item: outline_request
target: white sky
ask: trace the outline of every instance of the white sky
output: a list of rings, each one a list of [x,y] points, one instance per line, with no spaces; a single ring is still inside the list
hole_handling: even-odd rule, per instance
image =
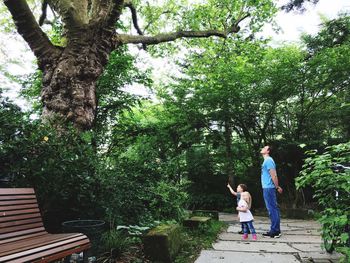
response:
[[[309,34],[313,34],[317,32],[321,21],[320,16],[324,16],[330,19],[336,18],[340,12],[350,12],[350,0],[320,0],[316,6],[310,4],[306,5],[306,11],[302,13],[294,12],[284,13],[286,12],[279,12],[276,19],[278,24],[282,28],[282,32],[279,34],[274,33],[271,28],[271,26],[267,26],[263,32],[265,36],[272,36],[274,41],[279,42],[294,42],[299,40],[301,33],[305,32]],[[285,2],[284,0],[279,2]]]
[[[330,19],[334,18],[341,12],[350,12],[350,0],[320,0],[316,6],[311,5],[307,7],[307,11],[303,13],[291,12],[290,13],[280,12],[277,16],[277,22],[282,29],[282,31],[278,34],[274,33],[271,27],[268,24],[262,34],[265,36],[271,36],[275,43],[288,42],[296,42],[299,40],[301,33],[305,32],[311,34],[317,33],[321,22],[320,15],[324,16]],[[5,41],[3,50],[8,50],[5,55],[0,52],[0,61],[1,65],[5,65],[9,55],[14,59],[20,60],[25,62],[22,66],[18,65],[11,65],[9,68],[11,73],[20,74],[27,74],[35,70],[34,57],[22,39],[19,43],[11,40]],[[133,50],[144,60],[148,61],[155,69],[156,74],[158,78],[169,77],[169,73],[174,70],[173,66],[164,59],[153,59],[142,51]],[[15,101],[22,106],[24,102],[16,98],[19,89],[18,85],[10,84],[0,73],[0,83],[1,87],[8,86],[12,88],[5,94]],[[138,86],[130,89],[132,93],[143,95],[148,95],[148,92],[143,88]],[[279,1],[280,3],[284,1]]]

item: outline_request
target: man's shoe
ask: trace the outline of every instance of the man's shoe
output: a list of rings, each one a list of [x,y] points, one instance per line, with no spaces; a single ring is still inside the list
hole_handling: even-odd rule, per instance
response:
[[[243,234],[244,233],[242,229],[241,231],[238,232],[238,234]]]
[[[281,233],[279,231],[278,233],[274,233],[270,234],[270,237],[273,238],[280,238],[281,237]]]
[[[271,237],[271,236],[270,232],[265,232],[267,233],[263,233],[262,236],[265,237]]]

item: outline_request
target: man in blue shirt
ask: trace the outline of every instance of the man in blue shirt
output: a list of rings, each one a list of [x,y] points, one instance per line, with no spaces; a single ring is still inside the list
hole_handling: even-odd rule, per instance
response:
[[[276,190],[281,194],[283,190],[279,185],[276,170],[276,166],[274,160],[270,156],[271,148],[270,146],[266,146],[261,149],[260,153],[263,155],[264,161],[262,165],[261,180],[263,191],[263,195],[266,207],[268,211],[271,222],[271,226],[269,232],[263,234],[263,236],[274,238],[277,238],[281,236],[280,225],[280,213],[279,208],[277,203]]]

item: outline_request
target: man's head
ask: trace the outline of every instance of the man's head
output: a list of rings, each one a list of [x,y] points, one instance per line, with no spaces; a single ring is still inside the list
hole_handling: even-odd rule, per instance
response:
[[[271,146],[267,145],[263,147],[260,152],[263,156],[267,156],[270,155],[271,151]]]

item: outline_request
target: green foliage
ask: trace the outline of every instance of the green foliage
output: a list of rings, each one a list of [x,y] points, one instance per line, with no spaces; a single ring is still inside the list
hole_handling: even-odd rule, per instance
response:
[[[156,219],[166,219],[173,218],[178,219],[182,217],[184,205],[186,201],[186,195],[182,184],[177,184],[172,181],[167,179],[160,168],[160,164],[156,162],[157,152],[153,149],[144,141],[139,142],[141,143],[136,142],[133,148],[122,154],[119,159],[114,161],[115,169],[109,171],[103,179],[102,183],[106,188],[110,194],[103,197],[101,201],[101,205],[106,207],[108,214],[115,218],[116,222],[125,224],[148,223]]]
[[[187,158],[188,177],[191,183],[189,190],[190,195],[189,206],[192,209],[223,209],[231,204],[231,197],[222,193],[227,193],[227,176],[220,173],[214,173],[214,165],[212,157],[210,154],[208,149],[204,146],[195,146],[187,151],[186,160]]]
[[[314,197],[318,203],[322,207],[321,216],[319,219],[322,225],[322,235],[325,240],[336,240],[336,246],[345,250],[349,241],[349,234],[345,232],[345,226],[350,224],[350,185],[349,181],[350,175],[350,170],[346,170],[343,172],[337,172],[332,169],[333,164],[348,164],[350,161],[350,142],[340,144],[327,147],[325,153],[319,154],[315,151],[309,151],[309,157],[305,159],[305,163],[299,177],[297,178],[296,183],[297,188],[305,187],[309,185],[312,186],[315,192]]]
[[[348,44],[350,40],[350,18],[348,14],[344,13],[337,18],[330,20],[324,22],[321,31],[315,36],[308,35],[304,35],[303,38],[307,45],[309,52],[313,54],[326,49],[336,47],[341,45]]]
[[[111,262],[116,259],[116,258],[121,256],[121,254],[127,250],[131,245],[135,243],[135,240],[131,238],[123,232],[115,229],[113,229],[103,234],[101,241],[100,247],[102,247],[104,251],[107,251],[101,255],[98,259],[99,262]]]
[[[183,245],[181,249],[174,262],[179,263],[191,263],[195,261],[199,254],[202,249],[206,249],[211,248],[212,244],[217,238],[218,234],[222,232],[226,227],[227,229],[227,224],[219,221],[211,220],[210,223],[203,225],[201,228],[192,230],[184,228],[182,232],[183,232]]]
[[[174,185],[170,182],[161,181],[155,186],[149,190],[155,194],[151,201],[150,206],[153,212],[153,216],[156,218],[164,218],[173,219],[179,221],[184,217],[184,208],[187,201],[188,195],[184,190],[182,184],[178,185]]]
[[[4,164],[2,167],[2,176],[12,177],[14,186],[21,187],[34,187],[38,195],[39,201],[44,218],[50,222],[49,227],[56,229],[59,227],[59,223],[65,220],[77,218],[95,218],[100,212],[97,207],[91,211],[90,206],[95,207],[99,192],[99,185],[94,168],[96,160],[92,145],[83,141],[80,134],[78,134],[72,129],[63,136],[54,129],[48,126],[35,123],[29,123],[20,130],[20,135],[14,140],[7,140],[1,152],[1,159]]]

